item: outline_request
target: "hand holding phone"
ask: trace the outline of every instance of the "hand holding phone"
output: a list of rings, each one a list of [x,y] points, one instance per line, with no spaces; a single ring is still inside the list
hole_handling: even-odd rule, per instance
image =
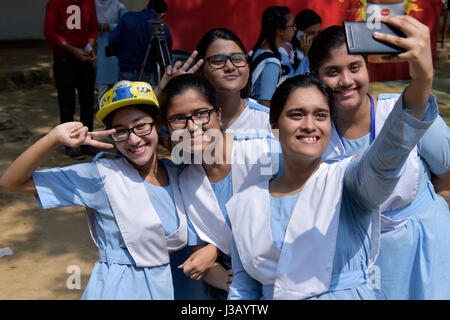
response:
[[[430,33],[429,28],[413,17],[404,15],[405,16],[393,16],[383,17],[380,21],[400,29],[407,37],[401,37],[377,32],[372,36],[377,40],[382,41],[391,45],[395,45],[404,49],[404,52],[393,56],[384,57],[384,61],[392,61],[397,62],[404,61],[408,62],[409,72],[411,80],[404,92],[403,99],[404,106],[408,111],[412,115],[418,119],[422,119],[424,110],[431,93],[434,72],[433,67],[431,48]]]
[[[406,35],[400,38],[393,35],[376,32],[373,36],[376,39],[383,42],[403,48],[403,52],[395,56],[389,56],[383,59],[387,61],[407,61],[409,65],[409,73],[412,79],[432,81],[433,75],[433,67],[431,46],[430,31],[428,27],[416,19],[410,16],[405,15],[403,16],[393,16],[383,17],[381,21],[399,29]]]
[[[374,24],[368,21],[358,22],[360,21],[345,21],[344,24],[347,46],[349,54],[377,54],[375,55],[384,54],[398,54],[406,51],[405,49],[390,43],[379,41],[372,36],[375,32],[387,34],[398,37],[407,37],[402,31],[383,22],[378,22]],[[374,26],[379,26],[379,28],[374,28]]]

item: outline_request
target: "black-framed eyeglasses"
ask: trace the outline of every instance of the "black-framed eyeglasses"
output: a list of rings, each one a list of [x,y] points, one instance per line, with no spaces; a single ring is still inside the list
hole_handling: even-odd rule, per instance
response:
[[[223,68],[226,64],[227,60],[229,59],[234,66],[239,68],[242,67],[246,66],[248,62],[248,55],[244,53],[233,53],[229,55],[213,55],[205,59],[207,61],[211,68],[215,69],[219,69]]]
[[[185,129],[187,126],[188,120],[191,120],[194,124],[199,125],[204,125],[208,123],[209,123],[211,113],[216,111],[216,109],[211,109],[207,110],[201,111],[196,112],[190,116],[176,117],[167,120],[172,129],[175,130]]]
[[[111,134],[111,138],[116,142],[126,141],[129,137],[131,131],[132,132],[136,135],[140,137],[148,135],[152,132],[152,129],[154,125],[153,121],[152,123],[142,123],[135,126],[129,129],[116,129],[115,133]]]

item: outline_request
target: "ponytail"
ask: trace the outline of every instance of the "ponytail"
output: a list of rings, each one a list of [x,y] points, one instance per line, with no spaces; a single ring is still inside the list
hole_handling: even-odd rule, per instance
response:
[[[270,48],[276,56],[277,58],[281,60],[281,56],[278,51],[275,45],[275,33],[277,29],[286,29],[287,20],[286,15],[290,14],[290,10],[286,7],[280,6],[272,6],[267,8],[264,12],[262,16],[261,31],[257,40],[252,50],[253,54],[261,47],[264,41],[268,41]]]

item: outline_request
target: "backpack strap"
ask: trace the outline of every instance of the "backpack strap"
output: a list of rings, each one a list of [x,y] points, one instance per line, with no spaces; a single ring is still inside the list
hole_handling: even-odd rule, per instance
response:
[[[250,80],[252,84],[252,88],[253,87],[256,81],[262,72],[266,64],[270,62],[275,63],[281,67],[281,62],[272,51],[267,51],[262,53],[252,60],[251,64],[250,65]]]

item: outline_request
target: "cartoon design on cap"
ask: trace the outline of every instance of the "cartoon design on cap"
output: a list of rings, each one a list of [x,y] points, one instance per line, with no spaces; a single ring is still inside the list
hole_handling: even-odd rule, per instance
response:
[[[128,80],[122,80],[118,82],[113,86],[114,87],[111,89],[116,89],[124,87],[131,87],[133,83],[134,82],[132,82]]]
[[[136,96],[132,94],[131,90],[131,86],[125,86],[127,87],[122,87],[116,88],[113,92],[112,100],[113,102],[122,100],[135,97]]]
[[[100,107],[103,107],[105,104],[107,100],[106,93],[101,100],[100,105]],[[109,98],[109,95],[108,96]]]
[[[99,109],[96,116],[99,122],[103,122],[103,119],[109,114],[119,108],[135,104],[144,104],[158,108],[158,101],[152,89],[151,85],[145,82],[133,82],[126,80],[117,83],[108,91],[104,95],[101,100]]]
[[[151,91],[149,90],[151,90],[149,86],[145,85],[139,85],[138,87],[137,85],[137,90],[142,93],[146,93]]]

